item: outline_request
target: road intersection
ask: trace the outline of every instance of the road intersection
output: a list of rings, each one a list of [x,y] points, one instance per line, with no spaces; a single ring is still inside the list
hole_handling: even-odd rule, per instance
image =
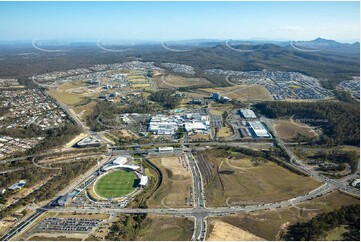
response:
[[[206,219],[210,216],[223,216],[238,213],[248,213],[257,211],[274,209],[293,206],[326,194],[338,189],[355,196],[359,196],[359,190],[350,186],[347,182],[359,176],[355,173],[338,180],[332,179],[319,174],[307,166],[288,149],[282,140],[277,137],[277,134],[267,119],[261,117],[261,121],[266,124],[273,136],[274,144],[281,148],[285,152],[289,158],[289,166],[323,183],[322,185],[314,190],[300,196],[274,203],[240,206],[216,207],[206,207],[202,175],[199,168],[197,159],[192,155],[191,149],[186,147],[191,145],[195,148],[203,148],[209,146],[227,146],[240,147],[246,143],[237,141],[221,142],[210,142],[184,143],[182,148],[175,149],[177,152],[184,153],[192,171],[194,192],[194,208],[163,208],[159,209],[151,208],[122,208],[92,207],[51,207],[52,201],[43,206],[36,209],[34,213],[25,220],[18,224],[5,235],[0,240],[9,240],[26,229],[33,221],[46,211],[63,212],[102,213],[116,214],[120,213],[127,214],[158,214],[178,216],[191,216],[195,218],[195,225],[192,240],[205,240],[207,226]],[[107,150],[104,154],[107,158],[102,163],[109,161],[113,156],[123,154],[149,154],[156,151],[156,148],[148,149],[140,149],[138,144],[135,150],[133,146],[125,147],[116,147],[107,143]],[[93,174],[99,167],[95,167],[85,174],[65,190],[68,192],[86,183],[88,179],[92,179]],[[89,131],[82,123],[82,127],[91,135],[97,135]],[[75,115],[72,115],[74,119],[80,122]],[[143,146],[151,146],[156,144],[145,144]],[[269,140],[264,143],[270,143]],[[164,145],[172,145],[170,144],[161,144]]]

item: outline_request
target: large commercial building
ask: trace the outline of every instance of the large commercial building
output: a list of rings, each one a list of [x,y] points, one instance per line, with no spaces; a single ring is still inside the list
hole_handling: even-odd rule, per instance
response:
[[[263,124],[259,121],[249,121],[246,123],[248,123],[250,131],[253,135],[254,136],[260,138],[269,138],[270,136],[267,130]]]
[[[244,117],[242,118],[249,119],[256,119],[257,117],[254,112],[250,109],[240,109],[241,115]]]
[[[170,116],[162,115],[158,115],[153,117],[150,121],[148,131],[158,135],[173,135],[179,127],[184,127],[187,132],[208,131],[210,124],[209,116],[205,114],[197,113],[188,113],[181,115],[168,115]]]
[[[175,116],[156,115],[158,116],[151,117],[153,118],[150,121],[148,131],[158,135],[173,135],[178,128],[179,126],[179,121],[177,117]]]
[[[212,99],[219,102],[223,102],[223,103],[231,101],[231,99],[230,98],[226,96],[222,96],[219,92],[215,92],[211,94],[211,99]]]
[[[66,193],[66,194],[59,198],[57,202],[58,206],[67,206],[71,203],[74,196],[74,195],[70,193]]]

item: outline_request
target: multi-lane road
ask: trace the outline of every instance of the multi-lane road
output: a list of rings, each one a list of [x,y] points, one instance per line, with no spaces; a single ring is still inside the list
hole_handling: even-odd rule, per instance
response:
[[[190,166],[193,175],[194,197],[194,208],[179,208],[175,209],[171,208],[157,209],[137,209],[115,208],[67,207],[53,207],[49,206],[50,203],[43,207],[36,210],[36,212],[27,219],[19,224],[5,235],[1,240],[8,240],[23,230],[37,217],[45,211],[52,210],[59,212],[79,212],[102,213],[108,213],[112,214],[119,213],[146,213],[165,214],[183,216],[193,216],[195,219],[195,226],[193,240],[204,240],[206,231],[206,218],[209,216],[222,216],[234,213],[260,211],[258,210],[274,209],[282,207],[292,206],[328,193],[336,189],[340,189],[353,195],[359,195],[359,191],[349,186],[346,181],[356,178],[358,174],[353,174],[345,177],[339,180],[334,180],[317,174],[313,171],[307,170],[307,167],[302,167],[308,174],[318,180],[325,182],[322,186],[306,194],[287,200],[275,203],[257,205],[209,208],[205,206],[203,183],[197,160],[190,152],[185,149],[185,154]],[[93,169],[84,175],[70,186],[69,191],[80,185],[94,173]],[[108,150],[107,155],[116,155],[129,152],[122,150]],[[290,163],[294,166],[300,166],[300,161]],[[154,151],[154,149],[142,150],[145,152]]]
[[[197,159],[191,154],[191,149],[184,147],[190,145],[194,147],[219,146],[232,146],[237,147],[251,145],[244,142],[235,141],[225,142],[215,142],[183,143],[183,148],[174,149],[176,153],[184,153],[189,164],[193,175],[193,186],[194,208],[175,208],[154,209],[150,208],[144,209],[113,208],[71,207],[50,207],[51,202],[35,211],[35,213],[30,216],[25,220],[18,224],[4,236],[0,240],[9,240],[24,230],[39,216],[45,211],[52,210],[59,212],[74,212],[107,213],[111,214],[122,213],[143,213],[166,214],[180,216],[193,216],[195,219],[195,224],[193,240],[204,240],[206,232],[206,218],[209,216],[222,216],[235,213],[247,212],[251,212],[290,206],[295,206],[303,202],[328,193],[334,190],[339,189],[353,195],[359,196],[359,190],[353,188],[348,185],[348,181],[357,178],[358,174],[352,174],[339,180],[334,180],[319,174],[307,166],[291,152],[277,135],[273,128],[265,117],[260,120],[266,124],[274,137],[274,141],[290,158],[288,165],[320,181],[325,184],[308,193],[291,199],[273,203],[257,205],[221,207],[206,207],[202,175],[199,169]],[[154,145],[171,146],[176,143],[164,143],[162,144],[143,144],[144,149],[140,149],[139,145],[123,147],[116,147],[108,144],[108,151],[103,153],[109,158],[113,155],[138,154],[148,154],[157,153],[157,148],[145,148]],[[67,190],[70,191],[79,186],[90,178],[97,168],[95,167],[71,184]],[[74,114],[70,112],[77,123],[81,121]],[[90,132],[82,123],[82,127],[91,135],[98,135]],[[269,141],[259,142],[256,143],[273,145]],[[6,162],[21,158],[10,159],[5,161]],[[136,149],[128,149],[130,148],[138,148]],[[23,158],[31,158],[32,156]]]

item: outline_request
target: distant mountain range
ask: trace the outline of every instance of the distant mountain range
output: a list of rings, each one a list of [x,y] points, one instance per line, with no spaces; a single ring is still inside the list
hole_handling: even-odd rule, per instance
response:
[[[341,43],[335,41],[318,38],[311,41],[303,41],[285,42],[275,41],[271,43],[262,41],[211,40],[207,39],[197,40],[158,42],[152,42],[122,45],[116,45],[111,42],[100,43],[108,49],[100,48],[97,42],[85,42],[69,43],[62,47],[55,44],[49,45],[47,49],[64,49],[64,52],[48,52],[39,50],[29,43],[0,45],[0,54],[2,61],[0,67],[0,76],[11,77],[21,76],[25,77],[54,70],[64,70],[74,68],[90,66],[95,64],[123,62],[138,59],[145,61],[153,61],[157,64],[165,62],[171,62],[190,65],[196,69],[198,75],[204,75],[204,70],[215,68],[240,71],[260,70],[264,69],[299,72],[322,79],[328,79],[323,83],[331,88],[341,81],[360,74],[360,44],[357,42],[353,44]],[[224,77],[207,77],[217,84],[224,84]],[[46,43],[36,43],[43,48],[47,48]]]

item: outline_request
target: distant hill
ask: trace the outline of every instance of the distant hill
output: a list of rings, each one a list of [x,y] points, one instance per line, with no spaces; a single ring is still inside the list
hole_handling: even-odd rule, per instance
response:
[[[289,46],[293,47],[300,50],[310,51],[325,52],[334,52],[342,54],[359,54],[360,52],[360,43],[356,42],[352,44],[346,43],[341,43],[333,40],[329,40],[321,38],[317,38],[317,39],[310,41],[298,41],[290,42]]]
[[[224,44],[222,44],[208,48],[199,48],[185,52],[160,51],[142,55],[144,60],[153,61],[157,63],[166,62],[173,62],[190,65],[201,71],[207,69],[214,68],[243,71],[268,69],[273,70],[292,71],[296,71],[319,78],[326,78],[330,80],[330,88],[340,81],[348,78],[353,75],[359,75],[359,55],[355,52],[344,52],[341,48],[336,51],[332,51],[328,50],[312,52],[302,51],[296,49],[289,45],[283,46],[272,44],[261,44],[228,46]]]
[[[96,64],[108,64],[139,59],[145,61],[153,61],[157,64],[164,62],[172,62],[194,66],[198,75],[204,76],[204,70],[214,68],[243,71],[268,69],[270,70],[295,71],[319,78],[328,78],[323,83],[325,87],[334,88],[339,82],[354,76],[358,76],[360,72],[359,66],[360,62],[359,58],[360,48],[359,43],[345,44],[330,40],[319,38],[312,41],[281,42],[267,43],[260,41],[247,41],[201,40],[191,40],[181,43],[164,42],[165,47],[158,43],[133,45],[129,46],[106,46],[110,49],[130,49],[124,52],[102,50],[94,43],[83,43],[71,44],[58,48],[67,50],[63,52],[45,52],[37,50],[30,44],[23,43],[18,45],[13,43],[0,45],[0,77],[7,78],[27,78],[32,75],[46,72],[90,66]],[[225,84],[223,77],[206,77],[216,85]],[[312,47],[314,51],[306,51]],[[317,46],[321,48],[315,50]]]

